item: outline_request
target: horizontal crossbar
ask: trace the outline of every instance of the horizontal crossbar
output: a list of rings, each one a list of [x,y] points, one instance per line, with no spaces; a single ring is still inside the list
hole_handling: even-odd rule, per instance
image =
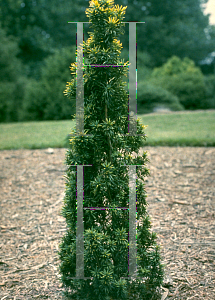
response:
[[[114,209],[120,209],[129,210],[129,208],[121,207],[114,208],[110,207],[111,208],[107,207],[85,207],[82,209],[88,210],[86,209],[95,210],[99,210]]]
[[[123,23],[147,23],[145,22],[134,21],[131,21],[127,22],[120,22]],[[91,22],[85,22],[77,21],[74,21],[70,22],[67,23],[78,23],[80,22],[81,23],[93,23]]]

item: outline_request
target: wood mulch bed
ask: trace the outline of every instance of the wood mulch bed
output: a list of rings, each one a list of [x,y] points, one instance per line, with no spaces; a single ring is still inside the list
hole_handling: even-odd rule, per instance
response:
[[[64,178],[66,167],[64,163],[66,149],[45,149],[41,150],[20,150],[0,151],[1,168],[0,175],[0,299],[56,299],[60,300],[64,298],[58,272],[59,261],[57,253],[59,242],[66,229],[65,221],[60,215],[60,210],[63,204],[64,188],[65,183]],[[151,162],[148,166],[152,175],[147,179],[146,188],[148,195],[148,210],[152,220],[153,230],[158,233],[158,242],[161,246],[162,259],[166,266],[166,274],[164,286],[162,290],[162,300],[191,299],[201,299],[210,300],[215,298],[215,220],[214,216],[215,202],[215,148],[171,147],[146,147]]]

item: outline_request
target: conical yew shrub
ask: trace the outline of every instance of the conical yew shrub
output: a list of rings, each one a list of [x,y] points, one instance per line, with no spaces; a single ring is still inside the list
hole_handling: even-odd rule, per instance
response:
[[[127,7],[120,7],[111,0],[92,0],[86,12],[89,19],[91,29],[90,38],[83,43],[84,51],[84,58],[88,60],[90,65],[96,65],[97,67],[85,66],[84,71],[84,134],[75,136],[75,130],[71,131],[73,135],[70,141],[70,147],[66,155],[66,163],[68,167],[66,178],[66,189],[62,214],[66,219],[67,231],[60,245],[59,255],[61,262],[60,269],[61,279],[66,290],[66,295],[71,299],[134,299],[159,299],[158,291],[163,279],[163,268],[156,239],[156,234],[150,231],[151,224],[146,209],[146,192],[144,188],[144,178],[150,173],[146,167],[147,153],[138,156],[140,147],[144,147],[144,126],[137,120],[137,136],[128,134],[128,94],[123,77],[128,74],[128,62],[119,59],[122,46],[117,38],[124,33],[122,21]],[[83,209],[84,233],[84,274],[85,278],[76,278],[76,240],[77,218],[77,170],[80,165],[84,166],[83,190],[84,188],[83,207],[92,209]],[[136,186],[136,248],[137,276],[129,276],[129,183],[129,166],[136,166],[135,182]],[[65,93],[73,99],[76,94],[76,75],[77,63],[73,63],[71,68],[74,78],[67,85]],[[118,67],[111,67],[110,65],[123,65]],[[107,208],[102,210],[91,208]],[[98,67],[100,65],[108,65],[104,67]]]

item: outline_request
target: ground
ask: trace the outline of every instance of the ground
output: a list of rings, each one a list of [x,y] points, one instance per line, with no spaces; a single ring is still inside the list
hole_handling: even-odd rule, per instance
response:
[[[0,151],[1,170],[0,175],[0,299],[30,299],[54,299],[63,300],[62,287],[59,278],[58,270],[59,262],[57,254],[59,242],[66,229],[65,221],[60,215],[60,210],[62,206],[65,187],[64,177],[66,168],[64,161],[66,149],[45,149],[43,150],[20,150]],[[148,211],[152,221],[152,230],[158,233],[158,243],[161,247],[162,260],[166,265],[164,286],[161,290],[163,299],[176,300],[203,299],[208,300],[215,299],[215,224],[214,220],[215,198],[215,148],[169,147],[146,147],[150,160],[149,167],[151,174],[146,183],[146,190],[148,194]]]

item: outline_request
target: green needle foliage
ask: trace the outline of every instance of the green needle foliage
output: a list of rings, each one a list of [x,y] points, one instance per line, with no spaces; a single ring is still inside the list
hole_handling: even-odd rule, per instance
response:
[[[128,62],[119,59],[122,46],[117,38],[124,33],[122,21],[125,13],[126,7],[115,5],[113,0],[92,0],[86,12],[93,30],[84,46],[84,56],[90,64],[103,65],[125,65],[121,67],[85,67],[84,74],[84,132],[93,136],[73,136],[70,141],[70,148],[67,152],[66,161],[68,167],[66,179],[66,190],[62,212],[67,224],[67,231],[61,242],[59,254],[61,262],[60,269],[61,279],[66,289],[66,295],[71,299],[132,299],[136,297],[140,299],[159,299],[159,287],[162,283],[164,271],[160,259],[159,248],[156,242],[156,234],[150,231],[151,224],[146,209],[146,192],[144,188],[144,177],[150,174],[146,167],[147,153],[138,156],[139,148],[144,145],[145,136],[122,136],[128,133],[128,94],[125,88],[126,84],[122,79],[128,72]],[[76,274],[76,223],[77,219],[76,210],[76,166],[70,165],[93,165],[84,167],[84,207],[123,207],[129,208],[129,184],[128,165],[137,165],[136,173],[137,237],[137,278],[121,279],[121,277],[128,277],[128,247],[129,217],[128,210],[119,209],[95,210],[87,209],[83,211],[84,221],[84,277],[93,277],[93,279],[72,279]],[[72,64],[73,78],[71,82],[67,84],[65,94],[71,98],[76,96],[76,84],[75,71],[78,65]],[[145,126],[140,124],[139,118],[137,124],[137,134],[143,134]]]

